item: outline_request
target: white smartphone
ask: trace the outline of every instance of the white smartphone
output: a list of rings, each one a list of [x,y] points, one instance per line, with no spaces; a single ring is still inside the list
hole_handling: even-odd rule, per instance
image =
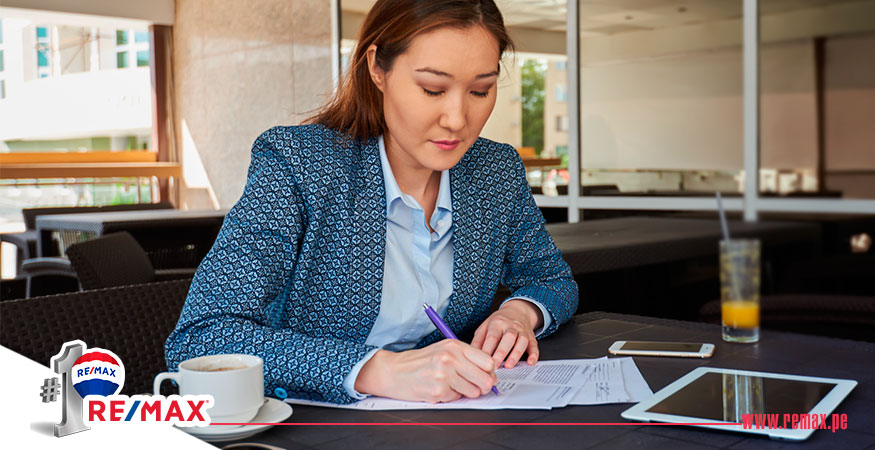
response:
[[[704,343],[669,342],[653,341],[615,341],[608,350],[613,355],[659,356],[708,358],[712,356],[715,348],[714,344]]]

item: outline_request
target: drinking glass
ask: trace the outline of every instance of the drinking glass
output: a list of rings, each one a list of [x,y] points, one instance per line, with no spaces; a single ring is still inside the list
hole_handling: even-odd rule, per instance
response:
[[[759,337],[760,307],[760,273],[761,269],[760,250],[760,241],[755,239],[734,239],[727,241],[720,241],[720,270],[721,292],[722,330],[723,339],[728,342],[753,343],[757,342]]]

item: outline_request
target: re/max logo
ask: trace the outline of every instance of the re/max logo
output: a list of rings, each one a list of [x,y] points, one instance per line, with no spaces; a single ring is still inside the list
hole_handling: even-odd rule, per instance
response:
[[[181,426],[206,426],[210,424],[211,420],[206,410],[214,405],[214,398],[210,395],[172,395],[168,397],[137,395],[131,397],[124,395],[102,396],[90,395],[85,397],[85,423],[102,422],[161,422]]]
[[[106,375],[112,377],[116,377],[116,369],[112,369],[105,367],[96,366],[83,369],[77,369],[77,373],[76,376],[80,377],[88,375],[96,374],[101,375]]]

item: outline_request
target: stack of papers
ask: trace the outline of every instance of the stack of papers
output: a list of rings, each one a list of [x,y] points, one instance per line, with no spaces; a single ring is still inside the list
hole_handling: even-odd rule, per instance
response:
[[[621,358],[577,359],[546,361],[540,361],[533,366],[529,366],[523,362],[511,369],[501,368],[497,370],[497,387],[501,394],[497,395],[491,392],[476,399],[463,398],[452,402],[440,403],[412,402],[376,397],[372,397],[347,405],[342,405],[289,398],[284,401],[294,404],[363,410],[459,409],[549,409],[574,405],[593,405],[597,404],[639,402],[649,397],[653,394],[631,357]]]

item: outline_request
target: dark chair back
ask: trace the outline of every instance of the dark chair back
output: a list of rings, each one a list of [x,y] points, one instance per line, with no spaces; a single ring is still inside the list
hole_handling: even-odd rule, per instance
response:
[[[80,339],[89,346],[111,350],[120,357],[125,367],[125,383],[121,393],[128,395],[151,392],[153,377],[158,373],[167,370],[164,354],[164,342],[176,325],[191,282],[187,279],[57,295],[29,299],[0,302],[0,315],[2,322],[0,329],[0,344],[39,363],[49,366],[51,358],[59,352],[64,342]]]
[[[875,297],[835,295],[791,294],[789,295],[770,295],[762,296],[760,305],[761,325],[764,329],[769,329],[865,341],[875,342]],[[721,324],[721,309],[720,300],[714,300],[702,306],[699,311],[699,321]]]
[[[872,280],[875,269],[875,251],[870,253],[825,255],[816,259],[804,260],[790,264],[784,272],[779,285],[779,292],[793,294],[815,293],[820,294],[850,295],[875,297],[875,284]]]
[[[137,241],[128,232],[119,232],[110,234],[94,239],[72,245],[67,249],[66,254],[76,273],[83,290],[90,290],[144,283],[149,283],[155,279],[155,270],[146,253]]]

